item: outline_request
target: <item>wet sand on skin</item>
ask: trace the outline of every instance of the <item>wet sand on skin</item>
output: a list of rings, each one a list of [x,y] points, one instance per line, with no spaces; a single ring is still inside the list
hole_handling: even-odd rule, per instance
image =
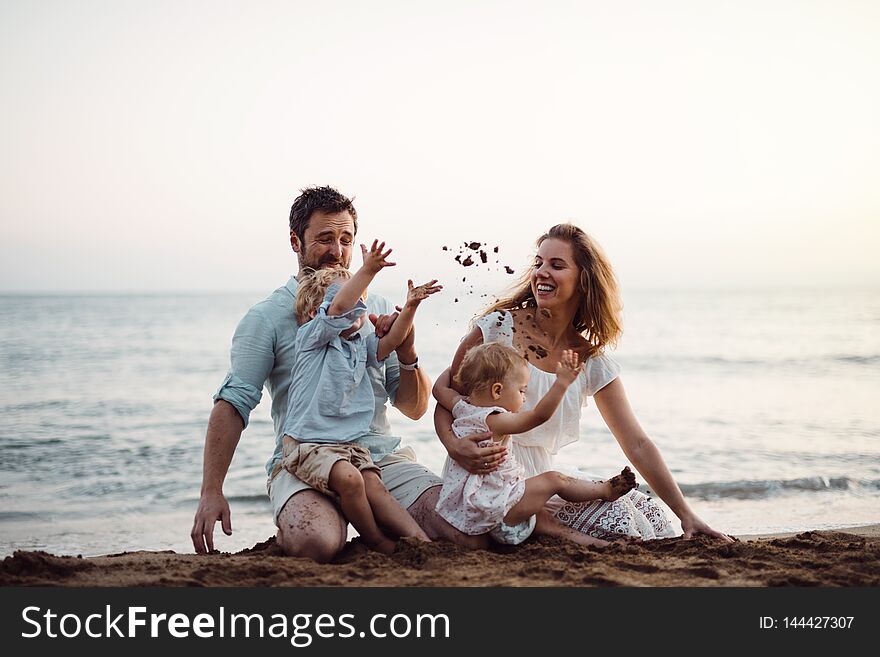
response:
[[[365,550],[357,539],[347,545],[337,562],[319,565],[307,559],[283,557],[272,539],[236,554],[197,555],[168,552],[134,552],[87,558],[54,556],[44,552],[18,552],[0,562],[0,585],[85,587],[120,586],[529,586],[710,586],[735,587],[796,586],[880,586],[880,524],[837,531],[820,531],[768,536],[744,536],[732,544],[701,537],[690,540],[675,538],[636,544],[615,544],[606,548],[588,548],[545,537],[535,537],[517,548],[499,546],[489,550],[467,550],[446,542],[427,544],[402,540],[395,555],[385,556]]]

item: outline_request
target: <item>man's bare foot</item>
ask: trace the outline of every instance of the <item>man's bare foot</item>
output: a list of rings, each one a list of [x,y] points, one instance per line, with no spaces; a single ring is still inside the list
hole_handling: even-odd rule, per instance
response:
[[[605,483],[608,489],[605,495],[603,495],[603,499],[607,501],[614,501],[637,486],[635,475],[627,465],[619,475],[614,476]]]
[[[392,555],[396,547],[396,542],[389,539],[383,539],[369,546],[369,547],[374,550],[383,554],[388,555]]]

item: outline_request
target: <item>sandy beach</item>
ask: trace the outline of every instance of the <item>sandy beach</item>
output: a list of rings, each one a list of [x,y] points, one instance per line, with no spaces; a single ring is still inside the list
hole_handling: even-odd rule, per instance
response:
[[[200,555],[170,552],[129,552],[89,558],[53,555],[43,552],[17,552],[0,563],[0,586],[116,587],[121,586],[226,586],[321,586],[562,587],[608,586],[657,587],[880,586],[880,524],[835,531],[810,531],[797,534],[743,536],[733,545],[701,537],[691,540],[676,538],[636,544],[615,544],[606,548],[588,548],[540,536],[517,548],[499,546],[487,551],[470,551],[446,542],[428,544],[401,540],[396,553],[388,557],[369,551],[356,539],[349,544],[334,564],[317,564],[307,559],[283,557],[272,538],[241,552]]]

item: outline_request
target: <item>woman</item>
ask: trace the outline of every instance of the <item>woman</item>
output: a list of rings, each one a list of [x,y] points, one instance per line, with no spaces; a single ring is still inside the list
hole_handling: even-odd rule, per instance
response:
[[[559,224],[538,239],[534,264],[509,294],[490,307],[461,342],[450,369],[454,377],[467,350],[488,340],[509,343],[530,362],[530,377],[525,408],[531,408],[553,383],[555,367],[565,349],[575,350],[585,364],[584,371],[571,387],[552,420],[529,432],[511,437],[510,447],[529,477],[554,469],[552,456],[563,446],[578,440],[581,409],[592,395],[603,418],[625,454],[651,488],[680,519],[685,539],[697,534],[733,540],[708,526],[689,507],[656,446],[641,428],[629,404],[618,374],[620,366],[604,352],[606,346],[615,344],[621,332],[619,295],[615,276],[603,252],[581,229],[571,224]],[[553,500],[538,518],[539,532],[566,537],[575,531],[595,537],[598,544],[623,536],[660,538],[674,535],[667,516],[652,500],[637,490],[614,502],[568,503]],[[435,411],[435,428],[450,457],[474,475],[492,472],[504,458],[505,446],[477,447],[486,434],[461,441],[451,431],[451,414],[439,404]]]

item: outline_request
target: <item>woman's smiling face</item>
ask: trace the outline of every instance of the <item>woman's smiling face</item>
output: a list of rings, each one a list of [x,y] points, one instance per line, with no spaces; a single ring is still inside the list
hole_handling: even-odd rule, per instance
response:
[[[571,306],[573,310],[577,308],[580,294],[579,285],[580,272],[574,258],[573,248],[569,242],[549,237],[541,243],[536,254],[531,276],[532,292],[539,308],[560,312]]]

